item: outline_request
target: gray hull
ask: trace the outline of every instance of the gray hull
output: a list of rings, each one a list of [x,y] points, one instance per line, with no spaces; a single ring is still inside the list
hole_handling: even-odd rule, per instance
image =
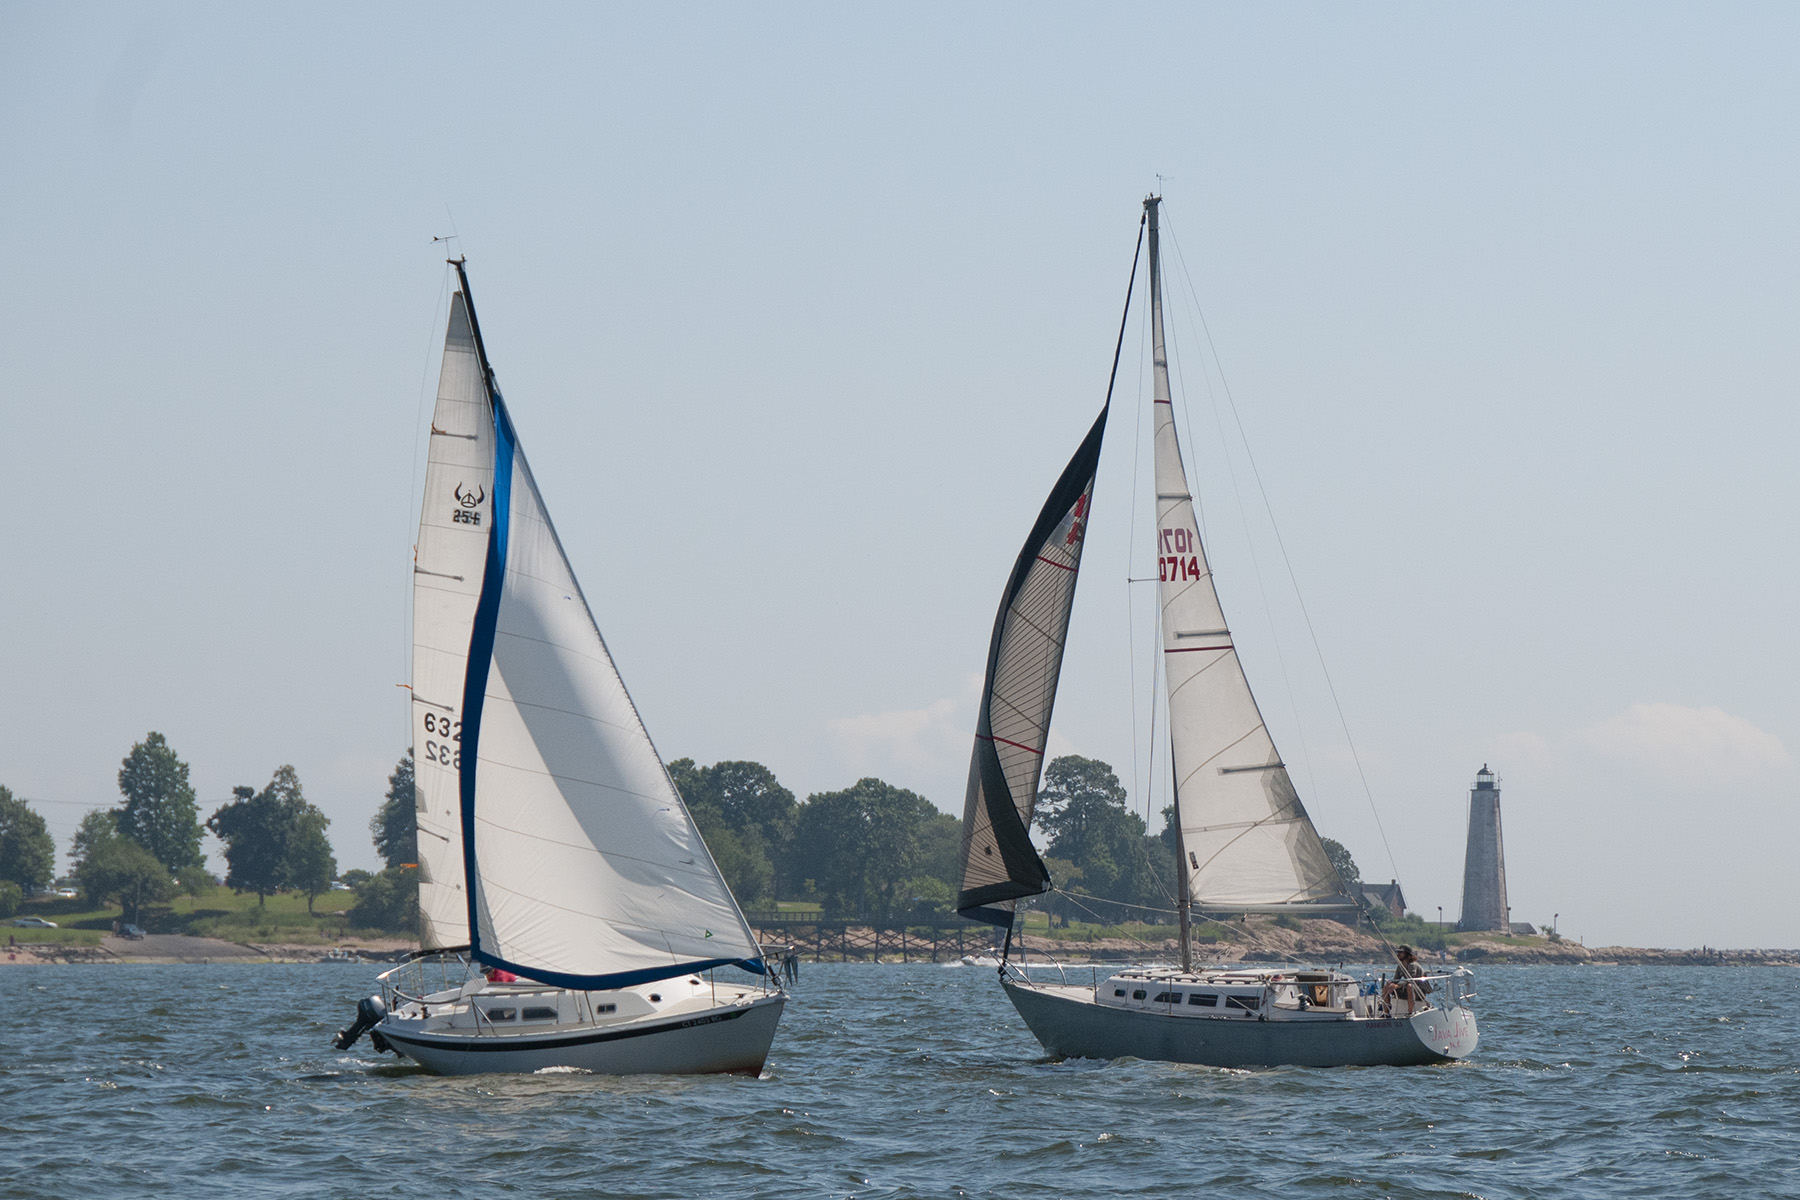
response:
[[[749,1002],[671,1018],[653,1018],[616,1026],[531,1034],[465,1035],[412,1032],[389,1020],[376,1029],[394,1049],[432,1071],[449,1076],[485,1073],[530,1073],[551,1068],[573,1068],[599,1074],[758,1074],[765,1062],[786,998],[779,994]]]
[[[1465,1007],[1433,1008],[1407,1018],[1342,1020],[1303,1020],[1178,1016],[1101,1006],[1095,1002],[1093,989],[1062,985],[1024,985],[1007,978],[1002,985],[1033,1034],[1052,1056],[1109,1059],[1126,1057],[1220,1067],[1406,1065],[1448,1062],[1472,1054],[1478,1037],[1473,1013]]]

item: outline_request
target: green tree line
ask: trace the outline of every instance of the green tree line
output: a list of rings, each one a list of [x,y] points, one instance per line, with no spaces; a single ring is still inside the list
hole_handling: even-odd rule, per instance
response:
[[[831,914],[885,920],[939,917],[953,908],[961,832],[958,818],[941,812],[922,795],[869,776],[842,790],[813,793],[801,801],[763,763],[725,760],[705,767],[683,757],[667,764],[670,776],[739,904],[752,910],[783,901],[814,901]],[[1081,908],[1110,900],[1164,911],[1172,906],[1173,842],[1146,834],[1144,820],[1127,809],[1125,792],[1111,768],[1100,761],[1068,755],[1049,764],[1040,801],[1041,830],[1053,876],[1072,896],[1049,899],[1053,912],[1081,914]],[[346,872],[360,899],[350,915],[352,924],[401,929],[416,919],[416,838],[413,762],[409,752],[390,775],[387,795],[370,823],[371,836],[387,867],[381,873]]]
[[[165,902],[181,891],[197,895],[217,882],[205,869],[199,804],[190,780],[190,769],[161,733],[152,731],[125,756],[117,776],[123,804],[86,813],[70,841],[71,876],[85,896],[97,904],[119,904],[128,920],[138,921],[145,906]],[[314,896],[330,888],[336,873],[335,859],[326,831],[330,820],[304,797],[295,768],[282,765],[264,788],[242,787],[204,823],[224,843],[228,887],[260,897],[287,889],[306,893],[310,910]],[[0,907],[18,904],[12,893],[34,891],[48,884],[54,872],[54,846],[42,817],[0,786]]]
[[[886,920],[939,917],[953,907],[961,823],[914,792],[872,777],[800,800],[763,763],[725,760],[706,767],[681,757],[667,769],[739,903],[749,910],[784,901],[810,901],[837,915]],[[161,734],[153,731],[125,757],[118,775],[123,805],[87,815],[70,845],[74,879],[93,901],[120,903],[134,920],[143,906],[209,885],[200,846],[203,827],[221,839],[228,868],[224,884],[262,899],[280,890],[304,893],[309,901],[331,887],[337,869],[326,816],[306,800],[295,768],[283,765],[262,788],[241,786],[202,823],[188,768]],[[1151,835],[1112,768],[1102,761],[1070,755],[1047,764],[1040,793],[1036,832],[1058,890],[1039,903],[1063,919],[1156,919],[1174,906],[1174,830]],[[347,917],[351,927],[411,932],[417,925],[418,846],[414,760],[410,749],[395,765],[368,829],[383,868],[344,872],[357,898]],[[42,818],[0,786],[0,899],[45,886],[54,871],[54,848]]]

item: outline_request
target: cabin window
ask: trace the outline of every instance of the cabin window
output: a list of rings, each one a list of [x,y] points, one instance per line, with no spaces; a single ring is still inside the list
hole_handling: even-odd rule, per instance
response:
[[[520,1018],[525,1021],[557,1020],[558,1015],[557,1009],[550,1007],[525,1007]]]
[[[1194,1006],[1217,1007],[1218,1003],[1218,995],[1213,993],[1194,993],[1189,995],[1188,1004]]]
[[[1229,994],[1225,998],[1227,1008],[1233,1008],[1248,1011],[1257,1011],[1260,1007],[1260,996],[1235,995]]]
[[[1152,1002],[1166,1004],[1170,1003],[1179,1004],[1182,998],[1180,993],[1176,992],[1162,992],[1155,996]]]
[[[1126,995],[1126,991],[1122,987],[1114,990],[1115,997],[1123,997]]]
[[[487,1019],[492,1022],[513,1021],[516,1017],[517,1009],[510,1007],[486,1007],[483,1011]]]
[[[1143,1000],[1146,996],[1146,990],[1138,989],[1132,992],[1132,999],[1137,1000]]]
[[[597,1015],[615,1013],[617,1009],[616,1003],[609,1003],[594,1006],[594,1011]]]

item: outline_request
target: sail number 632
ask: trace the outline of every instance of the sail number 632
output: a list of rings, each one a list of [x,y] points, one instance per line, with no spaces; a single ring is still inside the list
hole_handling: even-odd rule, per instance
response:
[[[461,721],[428,712],[424,718],[425,731],[429,735],[424,742],[425,747],[423,756],[426,760],[456,769],[460,769],[460,747],[454,743],[460,743]]]

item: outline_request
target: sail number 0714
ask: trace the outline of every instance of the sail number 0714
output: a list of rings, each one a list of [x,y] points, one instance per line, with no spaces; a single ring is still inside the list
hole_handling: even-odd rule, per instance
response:
[[[429,712],[424,717],[425,732],[429,735],[424,741],[424,759],[455,769],[460,769],[460,747],[453,743],[460,743],[461,721]]]
[[[1193,552],[1197,541],[1192,531],[1186,528],[1167,528],[1160,530],[1159,578],[1163,582],[1183,582],[1199,580],[1202,576],[1198,555]]]

